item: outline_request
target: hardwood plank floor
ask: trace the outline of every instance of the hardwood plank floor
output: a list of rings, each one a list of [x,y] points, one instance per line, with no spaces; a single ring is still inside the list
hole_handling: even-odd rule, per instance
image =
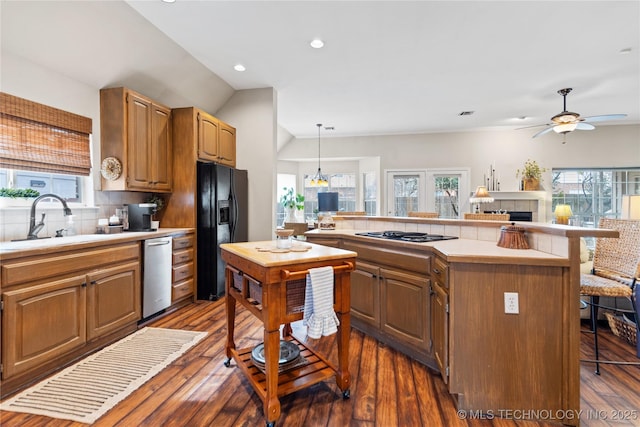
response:
[[[544,427],[559,424],[505,419],[462,419],[457,415],[454,399],[448,394],[445,384],[436,372],[356,330],[352,330],[350,347],[351,399],[344,400],[333,379],[318,384],[281,398],[281,416],[276,425],[285,427],[312,426],[387,426]],[[198,302],[152,322],[148,326],[205,331],[210,333],[205,339],[133,393],[96,422],[94,426],[264,426],[262,403],[237,367],[224,368],[226,332],[224,302]],[[602,426],[640,426],[640,367],[601,365],[602,376],[593,375],[594,364],[582,363],[581,368],[581,425],[589,427]],[[238,306],[236,324],[236,343],[238,348],[254,346],[262,341],[261,324],[244,309]],[[0,423],[3,427],[26,426],[80,427],[84,424],[38,416],[1,411]],[[607,328],[600,331],[602,357],[637,361],[634,348],[611,334]],[[334,336],[307,343],[327,353],[332,363],[338,363]],[[592,336],[584,324],[581,338],[581,358],[592,358]],[[296,337],[304,337],[304,330],[300,324],[293,324]]]

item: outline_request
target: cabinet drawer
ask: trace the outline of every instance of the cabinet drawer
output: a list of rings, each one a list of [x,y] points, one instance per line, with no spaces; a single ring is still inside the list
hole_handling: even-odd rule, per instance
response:
[[[185,279],[193,276],[194,270],[194,265],[193,262],[178,266],[173,268],[172,283],[176,283]]]
[[[173,250],[177,250],[187,248],[195,246],[194,245],[195,236],[192,234],[184,236],[176,237],[172,238],[173,244]]]
[[[172,286],[172,302],[179,300],[192,295],[193,293],[193,280],[191,277],[190,279],[177,283]]]
[[[172,261],[173,265],[175,265],[190,261],[194,260],[193,259],[194,250],[191,248],[187,249],[178,251],[174,251],[172,257]]]
[[[129,260],[138,260],[140,253],[139,243],[128,243],[128,244],[108,246],[96,249],[68,251],[58,255],[48,255],[23,258],[3,263],[1,267],[2,281],[2,286],[5,287],[52,277],[58,277],[77,272],[86,272],[107,265],[112,265],[119,262]]]
[[[433,266],[431,272],[431,276],[437,281],[442,284],[445,288],[449,288],[449,280],[448,282],[449,274],[449,267],[446,262],[438,258],[434,258],[433,262]]]

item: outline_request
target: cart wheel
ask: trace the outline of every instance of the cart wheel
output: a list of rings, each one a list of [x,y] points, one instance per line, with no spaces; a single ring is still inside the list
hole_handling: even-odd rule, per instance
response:
[[[230,361],[231,363],[231,358],[227,358],[223,363],[225,367],[229,368],[231,364]]]
[[[270,421],[272,422],[266,422],[266,427],[275,427],[275,421]]]
[[[349,399],[350,397],[350,389],[347,389],[343,391],[343,399]]]

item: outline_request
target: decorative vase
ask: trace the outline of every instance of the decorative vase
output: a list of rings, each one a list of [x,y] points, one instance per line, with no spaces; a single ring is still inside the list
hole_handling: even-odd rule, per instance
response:
[[[296,214],[296,210],[294,206],[290,208],[286,208],[285,211],[285,217],[283,223],[283,224],[289,222],[297,222]]]
[[[523,190],[526,191],[535,191],[539,190],[539,186],[540,184],[538,179],[536,178],[527,178],[523,179]]]

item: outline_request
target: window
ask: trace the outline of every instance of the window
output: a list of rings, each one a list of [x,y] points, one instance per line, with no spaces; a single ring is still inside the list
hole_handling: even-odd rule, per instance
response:
[[[606,169],[602,168],[594,169],[552,169],[552,213],[558,204],[567,204],[571,206],[573,215],[572,220],[573,224],[585,227],[596,227],[601,217],[614,218],[620,218],[622,196],[630,194],[640,194],[640,168],[632,168]],[[594,239],[587,239],[589,247],[593,247]]]
[[[296,194],[296,175],[292,174],[277,174],[277,200],[276,223],[280,226],[283,222],[285,217],[285,213],[284,208],[280,202],[280,198],[285,192],[284,188],[293,188]]]
[[[435,211],[438,212],[440,218],[460,218],[459,193],[459,176],[435,176]]]
[[[6,188],[27,189],[37,190],[40,194],[53,193],[63,198],[69,202],[82,202],[82,177],[70,175],[6,169],[0,169],[0,187]]]
[[[304,185],[305,207],[304,211],[306,219],[314,218],[317,212],[318,206],[317,192],[331,191],[339,193],[339,211],[356,211],[356,196],[357,190],[355,173],[336,173],[328,176],[329,180],[329,187],[314,187],[309,184],[314,175],[304,175]]]
[[[364,187],[363,196],[363,204],[366,215],[375,216],[377,213],[377,194],[378,190],[377,181],[377,176],[375,172],[367,172],[363,174],[363,189]]]

